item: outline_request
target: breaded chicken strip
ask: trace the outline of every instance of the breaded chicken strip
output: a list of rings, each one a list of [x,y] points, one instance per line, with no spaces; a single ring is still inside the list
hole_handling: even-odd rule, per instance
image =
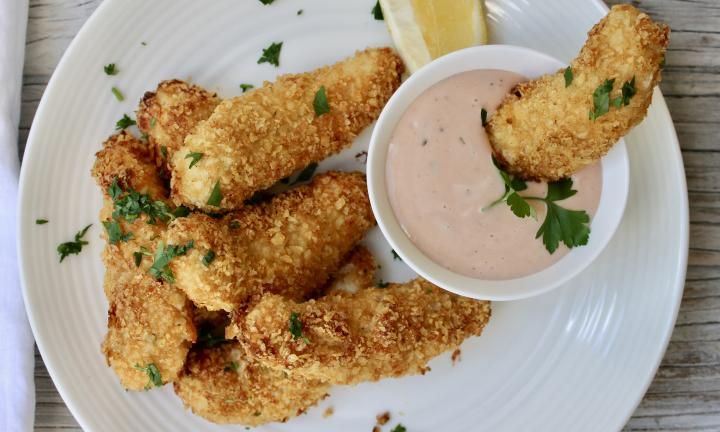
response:
[[[326,291],[326,295],[336,293],[353,293],[359,290],[373,285],[375,275],[377,268],[377,264],[374,257],[366,247],[362,246],[357,246],[351,253],[343,265],[334,273]]]
[[[104,226],[114,222],[118,224],[122,233],[131,236],[128,240],[106,244],[102,256],[106,269],[104,283],[105,294],[110,301],[116,285],[126,285],[138,271],[135,262],[135,253],[142,249],[153,250],[157,241],[165,231],[166,226],[160,219],[149,225],[148,215],[143,214],[132,222],[122,217],[113,220],[114,204],[110,190],[114,183],[122,191],[133,190],[146,195],[153,200],[167,201],[168,190],[159,175],[153,161],[153,151],[146,144],[124,131],[110,137],[104,142],[103,147],[96,155],[96,160],[91,173],[103,192],[103,206],[100,213],[100,219]],[[139,269],[146,273],[153,260],[142,257]],[[101,236],[109,241],[106,227]]]
[[[526,179],[553,181],[569,176],[605,155],[613,145],[633,127],[642,121],[651,102],[653,90],[660,80],[661,67],[669,40],[669,27],[654,23],[647,15],[628,5],[618,5],[589,32],[588,38],[578,57],[571,63],[572,81],[567,87],[563,71],[518,85],[506,98],[490,120],[486,128],[495,155],[507,170]],[[597,100],[601,109],[595,110],[594,93],[603,98],[600,86],[607,80],[614,80],[608,101]],[[634,83],[634,97],[630,90]],[[622,95],[630,96],[629,100]]]
[[[276,421],[285,421],[290,418],[301,414],[326,396],[330,386],[316,381],[307,381],[301,377],[288,375],[281,371],[269,369],[246,357],[238,343],[234,341],[212,348],[193,349],[188,356],[183,375],[173,383],[175,391],[185,405],[196,414],[216,423],[237,423],[249,426],[253,426]]]
[[[324,381],[333,384],[354,384],[364,381],[374,381],[382,378],[425,373],[427,362],[440,353],[457,348],[467,337],[480,335],[491,314],[490,303],[454,295],[419,278],[404,284],[394,284],[387,288],[370,288],[361,290],[354,294],[337,294],[299,304],[281,296],[268,294],[246,314],[236,314],[227,334],[237,337],[249,357],[270,368],[285,371],[292,375]]]
[[[108,332],[102,345],[102,349],[110,366],[114,369],[124,387],[130,390],[141,390],[175,380],[182,368],[191,345],[196,340],[196,331],[192,321],[192,305],[182,291],[178,290],[172,286],[155,280],[147,274],[138,272],[126,283],[116,286],[108,315]]]
[[[347,147],[358,133],[376,119],[384,105],[399,85],[403,66],[398,56],[389,48],[365,50],[342,62],[306,73],[282,76],[274,83],[266,82],[263,87],[220,103],[207,121],[201,122],[171,159],[172,177],[172,197],[175,202],[209,211],[241,208],[244,201],[256,191],[268,188],[279,180],[315,161],[319,161]],[[314,108],[314,101],[321,86],[325,89],[329,111],[319,116]],[[222,196],[219,206],[209,205],[208,201],[217,184]],[[186,156],[191,153],[200,153],[203,157],[191,168]]]
[[[220,101],[216,94],[208,91],[196,85],[174,79],[162,81],[154,92],[146,92],[139,105],[136,115],[138,128],[147,135],[149,142],[152,146],[158,166],[165,168],[167,162],[166,157],[170,158],[182,145],[185,138],[199,122],[208,118]]]
[[[175,277],[175,285],[185,291],[194,303],[212,310],[220,309],[230,311],[240,307],[252,297],[257,297],[266,292],[276,293],[300,301],[324,286],[355,245],[375,223],[370,206],[364,176],[359,173],[330,172],[319,175],[309,184],[281,194],[266,203],[250,206],[219,219],[200,214],[178,219],[170,225],[166,238],[167,244],[183,244],[194,241],[194,248],[186,255],[172,259],[170,266]],[[210,263],[202,263],[207,254],[215,255]]]

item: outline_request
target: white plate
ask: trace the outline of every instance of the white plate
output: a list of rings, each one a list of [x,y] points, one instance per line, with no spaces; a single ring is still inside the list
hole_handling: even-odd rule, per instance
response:
[[[189,78],[228,97],[240,93],[239,83],[272,79],[279,73],[305,71],[352,54],[355,49],[391,43],[384,26],[369,14],[376,0],[278,0],[268,7],[255,0],[176,1],[108,0],[101,5],[68,50],[46,90],[31,131],[21,174],[18,245],[26,306],[38,346],[61,395],[84,428],[89,431],[208,430],[244,430],[243,426],[215,426],[185,411],[169,386],[152,392],[125,393],[98,349],[106,327],[106,303],[102,289],[98,213],[102,198],[89,173],[96,152],[123,113],[131,113],[143,92],[168,77]],[[681,297],[687,258],[688,236],[687,194],[678,143],[665,103],[658,91],[647,119],[627,137],[631,169],[630,194],[624,220],[612,242],[594,264],[569,283],[551,293],[528,300],[494,304],[493,317],[482,338],[475,338],[462,345],[462,360],[453,368],[447,354],[431,362],[431,374],[332,390],[332,396],[304,415],[287,423],[253,429],[261,431],[369,431],[377,414],[389,409],[394,417],[386,430],[401,421],[410,431],[607,431],[621,428],[633,411],[653,377],[671,333]],[[579,50],[587,31],[606,11],[599,2],[568,0],[544,2],[488,0],[492,42],[526,46],[567,61]],[[412,276],[406,266],[393,260],[377,229],[369,241],[383,264],[383,280],[401,280]],[[90,245],[78,256],[71,256],[59,265],[55,247],[91,221],[96,223],[88,234]],[[256,64],[261,48],[275,41],[284,41],[280,68]],[[359,168],[353,155],[368,142],[367,130],[352,150],[323,164],[323,168]],[[110,78],[103,73],[102,65],[116,62],[121,74]],[[109,91],[114,84],[126,94],[126,102],[118,103]],[[326,420],[321,414],[326,406],[334,406],[335,414]],[[51,222],[40,227],[33,222],[43,216]]]

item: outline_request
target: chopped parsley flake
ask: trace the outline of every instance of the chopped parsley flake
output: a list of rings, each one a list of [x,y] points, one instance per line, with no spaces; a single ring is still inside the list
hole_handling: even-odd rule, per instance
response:
[[[610,94],[613,88],[615,79],[607,79],[600,85],[596,89],[593,94],[593,108],[589,114],[589,119],[594,121],[601,116],[608,113],[610,104]]]
[[[401,424],[399,424],[395,426],[390,432],[407,432],[407,429]]]
[[[133,234],[129,232],[127,233],[123,233],[122,228],[117,221],[103,221],[102,223],[107,233],[110,244],[116,244],[120,242],[126,242],[132,238]]]
[[[72,254],[76,255],[80,253],[84,245],[88,245],[88,242],[83,240],[84,235],[93,224],[89,224],[82,230],[75,234],[74,241],[62,243],[58,245],[57,250],[60,256],[60,262],[62,262],[68,255]]]
[[[570,86],[573,81],[574,77],[573,71],[570,65],[565,69],[564,74],[565,86],[566,88]]]
[[[303,324],[299,317],[298,313],[292,312],[290,316],[289,323],[289,330],[294,340],[301,339],[305,341],[306,343],[310,343],[309,339],[303,334]]]
[[[216,253],[211,249],[203,256],[202,260],[202,264],[207,267],[213,262],[216,256]]]
[[[131,118],[126,114],[125,115],[124,113],[122,118],[116,122],[116,130],[123,130],[131,126],[136,125],[136,121]]]
[[[104,66],[104,71],[106,74],[111,76],[116,75],[120,72],[119,71],[116,67],[116,63],[111,63]]]
[[[401,257],[398,255],[394,249],[392,249],[391,252],[394,260],[398,260],[403,261]]]
[[[113,201],[114,207],[112,218],[118,222],[122,217],[131,223],[143,214],[148,215],[148,224],[154,224],[159,220],[163,222],[167,222],[181,215],[175,215],[178,211],[181,213],[187,212],[187,209],[181,210],[180,206],[175,212],[171,212],[165,202],[152,200],[147,194],[141,194],[131,189],[125,193],[120,187],[116,178],[108,190],[109,195]]]
[[[215,207],[219,207],[223,197],[220,186],[219,179],[215,184],[207,201],[206,204]]]
[[[259,64],[264,63],[268,63],[274,65],[275,67],[279,67],[279,61],[280,53],[282,48],[283,42],[273,42],[268,48],[264,48],[262,54],[257,63]]]
[[[326,90],[324,86],[321,86],[319,90],[316,93],[314,98],[313,105],[316,116],[320,116],[329,112],[330,108],[327,99]]]
[[[48,223],[49,221],[46,219],[36,219],[35,223],[38,225],[43,225]]]
[[[297,12],[297,14],[298,16],[303,14],[304,10],[303,12],[303,9],[299,9]]]
[[[245,83],[241,83],[243,84],[240,84],[240,88],[241,88],[243,93],[244,93],[249,90],[254,88],[254,85]]]
[[[145,388],[147,390],[154,386],[159,387],[163,385],[163,384],[160,372],[156,365],[153,363],[151,363],[144,367],[137,365],[135,365],[135,369],[145,372],[148,376],[149,381]]]
[[[198,152],[189,152],[185,157],[185,159],[191,159],[189,166],[189,169],[193,168],[199,161],[203,156],[205,154]]]
[[[636,94],[635,79],[635,75],[631,80],[624,83],[621,89],[621,96],[614,98],[612,102],[614,106],[618,108],[629,105],[631,98]]]
[[[275,1],[273,0],[258,0],[264,5],[268,5],[273,3]]]
[[[116,99],[121,102],[124,101],[124,96],[120,90],[116,87],[112,86],[111,90]]]
[[[380,4],[378,0],[373,8],[371,12],[375,20],[384,20],[383,12]]]
[[[174,245],[168,244],[167,246],[162,242],[159,243],[154,255],[153,263],[148,272],[154,277],[159,280],[161,279],[171,284],[175,282],[174,276],[169,266],[170,261],[176,257],[186,255],[188,251],[194,247],[194,241],[190,240],[184,245]]]

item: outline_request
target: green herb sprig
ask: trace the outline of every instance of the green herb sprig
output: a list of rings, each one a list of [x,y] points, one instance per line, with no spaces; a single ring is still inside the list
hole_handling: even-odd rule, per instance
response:
[[[289,330],[294,340],[301,339],[305,341],[305,343],[310,343],[310,341],[303,333],[303,324],[299,317],[299,314],[295,312],[292,312],[289,319]]]
[[[74,241],[66,242],[62,243],[57,247],[57,251],[60,256],[60,262],[62,262],[65,258],[71,254],[76,255],[80,253],[83,247],[89,243],[82,239],[92,225],[91,223],[74,235]]]
[[[153,387],[162,387],[163,383],[160,372],[156,365],[153,363],[149,363],[147,366],[143,367],[139,365],[135,364],[135,369],[146,373],[149,380],[147,385],[146,383],[145,389],[147,390]]]
[[[268,47],[263,49],[261,57],[257,61],[258,64],[264,63],[268,63],[275,66],[275,67],[279,67],[279,59],[283,43],[284,42],[274,42]]]
[[[163,241],[159,243],[154,255],[153,263],[148,272],[155,278],[159,280],[163,280],[171,284],[175,282],[174,274],[173,273],[169,266],[170,261],[176,257],[186,255],[188,251],[194,247],[194,241],[190,240],[184,245],[165,245]]]

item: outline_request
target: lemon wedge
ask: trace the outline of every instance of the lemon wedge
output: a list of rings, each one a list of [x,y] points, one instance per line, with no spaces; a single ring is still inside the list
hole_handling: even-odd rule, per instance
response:
[[[382,11],[397,50],[411,73],[432,60],[453,51],[472,46],[487,43],[488,33],[483,0],[380,0]]]

